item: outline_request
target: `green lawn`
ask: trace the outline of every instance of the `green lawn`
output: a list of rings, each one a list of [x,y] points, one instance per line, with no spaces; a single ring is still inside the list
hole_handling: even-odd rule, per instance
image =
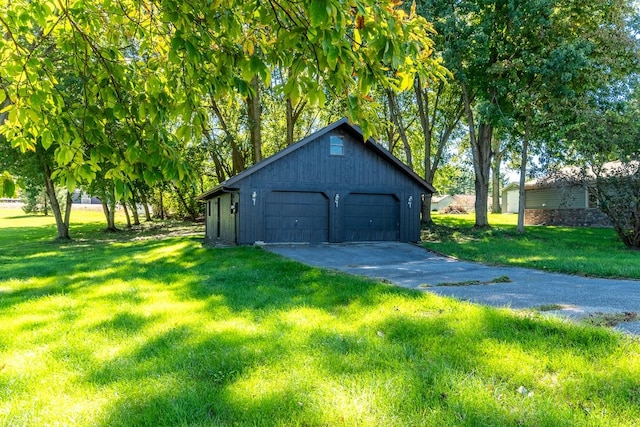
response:
[[[73,213],[75,242],[65,244],[51,243],[54,232],[51,219],[22,216],[19,211],[0,211],[0,426],[68,425],[73,426],[516,426],[633,426],[640,417],[640,342],[612,331],[545,317],[538,313],[491,309],[300,265],[255,247],[219,249],[203,248],[197,236],[172,236],[173,225],[117,235],[103,233],[100,215]]]
[[[627,249],[619,239],[613,229],[605,228],[585,228],[534,226],[527,227],[524,236],[516,232],[517,215],[509,214],[501,214],[490,215],[489,221],[492,226],[490,230],[477,231],[472,228],[475,220],[473,214],[463,215],[445,215],[437,214],[432,217],[437,226],[423,232],[424,246],[428,249],[462,259],[494,264],[508,265],[533,268],[550,271],[590,276],[640,279],[640,252]]]

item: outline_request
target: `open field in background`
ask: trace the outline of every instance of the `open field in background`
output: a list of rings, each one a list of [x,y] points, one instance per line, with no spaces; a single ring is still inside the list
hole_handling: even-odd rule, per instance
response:
[[[141,233],[106,234],[100,230],[105,226],[100,215],[74,213],[73,243],[51,244],[54,233],[52,218],[26,217],[18,211],[0,211],[0,426],[45,425],[96,426],[205,425],[272,426],[490,426],[534,425],[539,426],[633,426],[640,417],[640,342],[605,329],[574,324],[534,313],[486,308],[354,277],[307,267],[253,247],[205,249],[185,224],[157,224]]]
[[[424,246],[431,250],[461,259],[494,264],[534,268],[549,271],[589,276],[640,279],[640,252],[627,249],[619,240],[612,228],[583,228],[540,226],[528,226],[524,235],[516,233],[517,215],[511,214],[492,214],[488,219],[493,228],[489,230],[473,230],[475,218],[473,214],[461,215],[434,214],[433,219],[437,226],[423,232]]]

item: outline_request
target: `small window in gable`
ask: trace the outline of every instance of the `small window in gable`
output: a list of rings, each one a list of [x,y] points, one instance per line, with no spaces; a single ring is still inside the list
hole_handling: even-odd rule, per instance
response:
[[[341,136],[335,135],[331,135],[330,138],[330,155],[334,156],[340,156],[344,155],[344,144],[343,137]]]

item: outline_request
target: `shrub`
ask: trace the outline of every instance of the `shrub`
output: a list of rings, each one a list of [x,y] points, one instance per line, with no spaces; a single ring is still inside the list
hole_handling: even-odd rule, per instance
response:
[[[459,204],[454,204],[447,206],[440,211],[441,213],[446,214],[467,214],[468,212],[466,208],[463,205]]]

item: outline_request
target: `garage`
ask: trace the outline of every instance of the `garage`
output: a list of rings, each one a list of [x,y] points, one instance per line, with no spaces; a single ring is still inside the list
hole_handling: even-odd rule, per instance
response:
[[[274,191],[267,196],[265,206],[265,243],[280,243],[303,242],[316,243],[328,241],[328,228],[329,220],[328,199],[322,193],[314,192],[302,192]]]
[[[393,195],[385,194],[362,194],[357,193],[349,195],[345,202],[344,209],[344,241],[394,241],[399,239],[399,202]]]
[[[360,128],[342,119],[289,146],[198,196],[207,205],[205,240],[213,243],[250,244],[304,243],[308,244],[374,241],[392,241],[415,242],[421,238],[420,216],[422,195],[435,193],[433,187],[371,138],[365,138]]]

